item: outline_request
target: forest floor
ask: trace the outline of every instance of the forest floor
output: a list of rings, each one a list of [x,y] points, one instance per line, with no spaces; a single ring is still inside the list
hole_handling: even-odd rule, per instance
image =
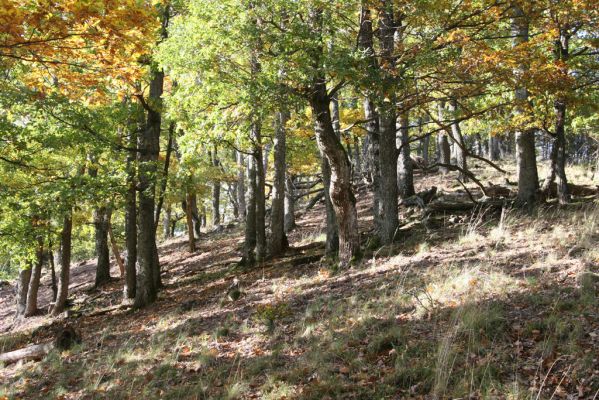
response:
[[[425,223],[416,223],[420,210],[402,208],[401,236],[395,245],[376,249],[372,236],[371,194],[364,192],[358,194],[360,225],[365,257],[348,271],[336,271],[331,262],[321,260],[324,249],[324,210],[321,204],[298,218],[298,228],[290,236],[291,249],[284,256],[250,269],[237,267],[244,235],[240,226],[201,236],[197,253],[189,254],[184,237],[167,241],[159,247],[165,287],[155,305],[135,312],[111,308],[121,302],[121,283],[116,281],[99,289],[93,289],[93,261],[73,266],[72,315],[54,321],[44,314],[14,326],[12,321],[12,288],[0,287],[0,352],[50,340],[59,327],[69,324],[82,334],[82,342],[66,352],[52,351],[43,361],[9,365],[0,369],[0,398],[47,399],[423,399],[435,398],[544,399],[599,399],[599,206],[590,199],[567,207],[545,206],[528,215],[512,209],[439,214]],[[417,179],[419,191],[435,185],[446,192],[457,193],[460,189],[453,176],[429,175]],[[227,297],[227,289],[235,277],[240,281],[242,296],[234,302]],[[481,168],[473,170],[485,182],[504,183],[499,175]],[[47,308],[50,290],[45,276],[40,308]]]

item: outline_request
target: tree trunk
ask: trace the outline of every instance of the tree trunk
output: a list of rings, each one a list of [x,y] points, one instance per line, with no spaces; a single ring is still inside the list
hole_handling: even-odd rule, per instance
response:
[[[566,160],[566,146],[565,131],[566,109],[566,103],[564,99],[559,99],[555,101],[556,119],[556,136],[554,145],[556,149],[555,169],[556,177],[558,202],[563,205],[570,202],[570,196],[565,168]]]
[[[99,207],[93,211],[93,221],[95,229],[95,246],[97,258],[97,262],[95,280],[95,287],[98,287],[110,281],[110,262],[108,242],[109,210],[105,207]]]
[[[237,179],[237,199],[239,210],[239,220],[243,222],[246,217],[246,204],[245,197],[246,193],[245,182],[245,163],[244,156],[241,152],[237,152],[237,166],[238,170]]]
[[[366,120],[368,121],[365,126],[367,133],[366,160],[367,168],[370,174],[373,194],[373,202],[372,207],[375,232],[381,232],[381,196],[380,173],[380,136],[379,117],[373,99],[375,93],[368,93],[363,102],[364,114]],[[378,65],[374,48],[374,43],[373,24],[371,10],[363,6],[361,10],[360,21],[359,48],[366,53],[369,63],[369,69],[372,74],[377,73]]]
[[[125,276],[123,292],[124,299],[134,299],[136,296],[136,281],[137,245],[137,181],[136,177],[137,173],[137,152],[133,151],[129,151],[127,155],[127,180],[128,188],[125,200],[125,245],[127,254],[125,262]],[[137,148],[137,129],[133,128],[129,135],[129,148]],[[145,130],[145,121],[139,121],[139,131]],[[140,117],[144,115],[140,112]]]
[[[519,204],[531,206],[536,202],[539,185],[535,149],[534,131],[526,127],[520,128],[516,132],[516,150],[518,182],[518,189],[517,200]],[[529,23],[528,18],[517,4],[513,8],[512,21],[513,47],[515,48],[525,44],[529,38]],[[521,81],[528,68],[524,60],[514,69],[514,74],[517,81],[515,92],[515,103],[516,101],[515,113],[516,117],[520,117],[525,116],[528,97],[528,92],[525,86],[522,85]]]
[[[362,153],[360,147],[359,140],[357,135],[352,135],[354,151],[354,175],[358,181],[359,180],[361,179],[363,173],[362,168],[362,164],[361,155]]]
[[[285,200],[284,204],[285,210],[284,223],[285,233],[289,233],[291,231],[296,227],[295,212],[295,190],[293,181],[293,177],[291,177],[287,172],[285,183]]]
[[[220,209],[221,184],[220,180],[214,180],[212,187],[212,225],[217,228],[221,223]],[[218,157],[217,148],[215,145],[214,148],[211,161],[213,166],[217,169],[219,168],[220,164]]]
[[[60,271],[58,283],[58,291],[52,314],[54,316],[58,315],[64,311],[68,294],[70,275],[71,249],[72,241],[72,212],[68,210],[68,214],[64,217],[60,243],[56,258],[60,266]]]
[[[54,256],[53,252],[49,249],[48,258],[48,262],[50,269],[51,278],[52,298],[52,302],[55,302],[56,300],[57,295],[58,291],[56,273],[55,269]]]
[[[356,202],[351,185],[351,167],[344,149],[334,130],[329,107],[330,97],[326,88],[326,78],[319,72],[313,84],[310,101],[315,119],[315,128],[317,141],[319,149],[328,163],[331,173],[329,193],[336,217],[339,231],[339,261],[341,267],[348,267],[351,261],[360,251],[360,245],[359,241]]]
[[[398,189],[397,185],[398,179],[398,166],[396,145],[397,125],[395,76],[396,72],[394,57],[394,45],[397,26],[394,19],[393,6],[390,1],[385,0],[380,3],[379,18],[379,32],[381,65],[380,70],[382,78],[381,89],[378,94],[378,104],[380,143],[379,156],[380,164],[381,216],[379,237],[383,243],[388,244],[392,242],[397,231],[398,225]]]
[[[188,236],[189,249],[190,253],[194,253],[196,249],[195,238],[194,226],[192,208],[192,195],[188,192],[186,196],[186,217]]]
[[[108,234],[111,246],[112,253],[119,268],[121,278],[125,277],[125,268],[117,242],[112,229],[112,225],[109,219],[108,226]]]
[[[28,268],[20,270],[16,288],[16,318],[24,316],[27,308],[27,296],[32,273],[32,267],[28,267]]]
[[[450,147],[447,133],[445,129],[441,129],[437,135],[438,161],[439,164],[444,165],[449,165],[451,161]],[[440,126],[445,124],[444,117],[443,109],[444,105],[442,103],[438,103],[438,118]],[[445,167],[440,167],[439,169],[442,174],[446,174],[450,171]]]
[[[498,161],[500,158],[500,138],[497,136],[490,133],[489,134],[489,152],[488,156],[491,161]]]
[[[337,255],[339,250],[339,232],[334,207],[330,197],[331,179],[331,170],[328,161],[321,151],[321,170],[324,189],[323,193],[325,201],[326,226],[325,227],[326,236],[325,243],[325,255],[328,257],[333,257]]]
[[[258,132],[255,137],[257,145],[254,150],[254,156],[256,159],[256,190],[255,194],[256,208],[256,260],[259,262],[263,262],[266,256],[266,218],[265,191],[265,173],[264,166],[262,162],[261,129],[259,128],[254,132]]]
[[[256,260],[256,193],[257,189],[256,176],[256,168],[257,158],[253,155],[248,158],[248,180],[247,191],[245,235],[244,254],[244,259],[245,265],[250,266],[254,265]],[[251,129],[255,129],[254,125]]]
[[[135,302],[135,308],[143,307],[156,301],[158,289],[160,285],[160,267],[157,261],[157,252],[155,222],[155,198],[157,163],[159,152],[159,145],[161,121],[160,109],[148,107],[146,127],[138,137],[138,147],[140,151],[138,170],[138,179],[140,188],[138,212],[137,267],[137,282]],[[161,102],[161,97],[163,90],[164,74],[162,70],[154,72],[150,87],[150,104],[154,107],[158,107]]]
[[[174,134],[175,136],[175,123],[171,122],[169,126],[168,133],[168,138],[165,159],[162,175],[160,181],[160,188],[158,198],[158,202],[156,206],[155,215],[155,230],[157,230],[160,218],[160,216],[167,190],[169,169],[170,165],[170,161],[175,141]]]
[[[466,144],[463,137],[458,119],[458,105],[457,100],[451,99],[449,103],[449,109],[452,118],[451,127],[452,137],[454,144],[455,151],[456,165],[463,171],[467,171],[467,157]],[[469,178],[461,170],[459,173],[459,179],[466,183]]]
[[[29,317],[35,315],[38,310],[37,306],[38,302],[38,293],[40,282],[41,274],[44,258],[44,246],[42,236],[37,238],[38,245],[36,251],[36,260],[32,267],[31,277],[27,294],[27,299],[25,313],[25,317]]]
[[[288,245],[287,238],[285,234],[285,186],[286,164],[286,126],[289,116],[287,110],[283,110],[277,113],[275,122],[274,153],[274,169],[273,192],[270,229],[271,231],[269,247],[269,256],[276,256],[282,253]]]
[[[163,235],[165,239],[169,239],[171,236],[171,231],[172,211],[171,204],[167,204],[167,205],[164,212],[163,219]]]
[[[397,184],[399,196],[403,199],[407,198],[415,194],[413,178],[413,165],[411,156],[411,152],[409,140],[409,118],[407,112],[402,112],[399,117],[399,137],[397,141],[397,144],[400,149],[397,165]]]

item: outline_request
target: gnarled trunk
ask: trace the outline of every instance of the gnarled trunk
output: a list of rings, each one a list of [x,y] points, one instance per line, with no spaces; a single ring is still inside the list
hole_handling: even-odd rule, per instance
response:
[[[331,171],[330,187],[328,191],[337,221],[339,233],[339,262],[342,267],[347,267],[360,250],[357,219],[356,202],[351,185],[351,166],[344,149],[333,128],[329,106],[330,98],[327,92],[325,79],[321,75],[314,83],[310,102],[315,118],[315,129],[318,146],[329,166]]]

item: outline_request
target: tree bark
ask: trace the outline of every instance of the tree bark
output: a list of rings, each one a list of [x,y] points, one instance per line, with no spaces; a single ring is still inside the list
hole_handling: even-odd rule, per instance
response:
[[[245,180],[245,164],[244,155],[239,151],[236,153],[237,157],[237,166],[238,170],[237,179],[237,199],[239,210],[239,220],[244,222],[246,217],[246,204],[245,197],[246,193]]]
[[[458,104],[456,99],[451,99],[449,103],[449,109],[452,119],[451,125],[452,137],[454,142],[455,150],[456,165],[463,171],[467,171],[467,154],[465,141],[463,137],[458,119]],[[459,179],[463,182],[468,182],[468,177],[464,173],[460,172],[459,175]]]
[[[160,106],[163,91],[164,71],[153,71],[153,76],[150,86],[150,99],[152,106],[147,108],[147,118],[146,127],[138,137],[138,147],[140,151],[138,170],[138,179],[140,188],[138,212],[137,267],[137,283],[134,308],[144,307],[154,302],[157,297],[157,292],[160,285],[160,267],[157,261],[157,252],[155,222],[155,213],[156,163],[158,159],[161,121]]]
[[[395,35],[397,31],[397,25],[394,19],[393,5],[391,1],[385,0],[380,2],[379,19],[379,28],[381,85],[377,103],[379,118],[380,148],[379,152],[381,203],[381,216],[379,237],[383,243],[388,244],[393,241],[398,227],[398,168],[396,140],[397,130],[396,95],[395,76],[396,72],[394,54]]]
[[[325,245],[325,255],[329,257],[333,257],[337,255],[339,250],[339,232],[334,207],[330,197],[331,179],[331,170],[328,161],[323,153],[321,151],[321,170],[324,189],[323,193],[325,201],[326,225],[325,230],[326,234]]]
[[[344,149],[334,130],[330,112],[330,97],[326,88],[326,79],[319,70],[315,69],[316,76],[313,82],[310,98],[310,102],[315,120],[315,128],[318,147],[330,167],[331,172],[330,187],[328,191],[336,216],[339,233],[339,262],[341,267],[348,267],[354,257],[358,255],[360,250],[356,204],[356,200],[351,187],[351,166]],[[313,60],[319,64],[319,59]],[[320,52],[318,57],[323,56]]]
[[[35,315],[38,310],[37,306],[38,302],[38,293],[40,282],[41,274],[44,258],[44,246],[42,237],[38,237],[37,239],[36,260],[32,267],[31,278],[29,282],[29,287],[27,293],[27,299],[25,313],[25,317],[29,317]]]
[[[522,205],[532,206],[537,201],[537,192],[539,188],[535,148],[534,131],[526,127],[520,128],[516,132],[516,149],[518,184],[517,202]],[[529,38],[529,22],[527,17],[519,5],[514,4],[512,10],[512,21],[513,47],[516,48],[528,42]],[[520,82],[528,67],[525,61],[521,61],[519,65],[515,68],[514,73],[517,82],[515,90],[515,100],[516,104],[514,113],[518,118],[526,115],[526,104],[528,100],[528,89]]]
[[[103,206],[94,210],[93,215],[93,221],[95,229],[95,246],[97,258],[97,262],[95,280],[95,287],[98,287],[110,281],[110,262],[108,242],[109,214],[108,208]]]
[[[566,144],[565,133],[566,107],[566,101],[563,99],[559,99],[555,101],[556,121],[556,136],[554,145],[556,149],[555,170],[556,175],[557,192],[558,202],[563,205],[570,203],[570,196],[565,168],[566,164]]]
[[[117,242],[113,232],[112,225],[109,219],[108,224],[108,233],[112,252],[116,262],[119,268],[121,278],[125,277],[125,268]]]
[[[27,295],[29,288],[29,284],[31,279],[32,271],[32,267],[28,267],[28,268],[20,270],[16,288],[16,317],[18,318],[24,316],[27,306]]]
[[[295,212],[295,190],[293,181],[293,177],[288,173],[286,173],[285,186],[285,199],[284,204],[285,210],[284,223],[285,233],[289,233],[291,231],[296,227]]]
[[[284,109],[277,113],[275,122],[274,153],[274,173],[270,230],[271,232],[269,246],[269,256],[275,256],[280,255],[288,245],[287,238],[285,232],[285,192],[286,160],[286,126],[289,116],[287,110]]]
[[[190,253],[194,253],[196,249],[195,238],[194,225],[192,211],[192,195],[188,192],[186,196],[186,218],[188,235],[188,239],[189,249]]]
[[[212,187],[212,224],[214,227],[218,227],[221,221],[220,210],[221,184],[220,180],[214,180]],[[214,147],[211,161],[216,170],[219,168],[220,164],[218,157],[217,148],[215,145]]]
[[[450,147],[447,132],[443,129],[437,133],[437,137],[438,159],[438,163],[442,165],[449,165],[451,162]],[[442,103],[438,103],[438,119],[440,124],[444,124],[444,118],[443,107],[444,107]],[[446,174],[450,171],[444,167],[440,167],[439,169],[442,174]]]
[[[68,295],[68,291],[70,278],[70,271],[72,236],[72,212],[70,209],[63,219],[63,225],[61,233],[61,238],[59,248],[57,252],[56,258],[60,267],[60,271],[58,283],[58,291],[55,303],[51,314],[55,316],[63,312],[65,308]]]
[[[52,298],[52,302],[55,302],[56,300],[58,290],[57,283],[54,260],[54,256],[53,252],[49,249],[48,256],[48,262],[50,270],[51,278]]]
[[[163,219],[163,235],[165,239],[169,239],[171,236],[171,229],[172,213],[172,209],[171,204],[167,204],[167,205],[164,212]]]
[[[500,160],[500,138],[497,136],[490,133],[489,134],[489,152],[488,156],[491,161],[496,161]]]
[[[168,182],[168,178],[170,163],[171,158],[175,140],[174,136],[175,134],[175,123],[171,122],[169,126],[168,133],[168,138],[165,159],[162,175],[160,181],[160,188],[158,198],[158,204],[156,205],[155,216],[155,230],[157,230],[164,201],[166,193]]]
[[[399,117],[399,133],[400,133],[397,144],[400,149],[397,165],[397,184],[399,196],[403,199],[414,195],[415,193],[414,187],[413,168],[409,138],[409,118],[407,112],[402,112]]]
[[[250,266],[254,265],[256,260],[256,192],[257,188],[256,179],[256,168],[257,158],[253,155],[248,158],[248,181],[247,190],[245,234],[244,253],[244,261],[245,265]],[[256,129],[253,125],[251,129]]]
[[[125,299],[134,299],[136,296],[136,278],[137,248],[137,192],[136,188],[137,182],[136,178],[137,170],[136,165],[137,157],[137,153],[133,151],[129,151],[127,158],[127,180],[128,188],[125,201],[125,245],[127,253],[125,264],[125,276],[123,294]],[[133,148],[137,147],[137,134],[135,128],[131,130],[129,140],[129,147]],[[145,127],[145,122],[140,124],[140,128]]]
[[[381,232],[381,196],[380,173],[380,136],[379,117],[373,100],[374,92],[369,90],[363,102],[365,120],[368,121],[365,125],[367,133],[367,166],[371,179],[373,195],[373,202],[372,207],[375,232]],[[378,69],[378,64],[374,47],[374,43],[373,24],[371,10],[362,5],[360,19],[359,48],[366,53],[368,60],[368,67],[371,74],[376,74]]]

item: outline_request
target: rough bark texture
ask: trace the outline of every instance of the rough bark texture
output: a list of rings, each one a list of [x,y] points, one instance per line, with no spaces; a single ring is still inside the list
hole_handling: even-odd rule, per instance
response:
[[[467,171],[467,155],[466,144],[462,134],[460,125],[458,119],[458,105],[457,100],[451,99],[449,103],[449,110],[451,114],[452,121],[451,122],[451,129],[455,150],[456,165],[463,171]],[[465,182],[469,179],[463,172],[459,172],[459,179]]]
[[[277,113],[276,120],[274,143],[274,173],[272,199],[272,205],[270,227],[269,256],[276,256],[282,253],[288,245],[287,238],[285,232],[285,192],[286,160],[286,132],[285,128],[288,118],[288,112],[283,110]]]
[[[196,251],[195,236],[193,219],[192,210],[192,195],[188,193],[186,199],[186,208],[185,206],[187,228],[188,234],[188,239],[189,251],[192,253]]]
[[[566,164],[566,141],[565,137],[566,103],[562,98],[555,101],[556,121],[556,135],[554,145],[556,149],[555,168],[555,172],[557,188],[557,194],[558,202],[563,205],[570,202],[570,196],[565,168]]]
[[[442,165],[446,165],[450,164],[451,158],[450,151],[450,147],[446,130],[441,130],[437,135],[438,161],[438,163]],[[438,114],[438,119],[440,124],[444,124],[443,104],[439,103],[437,106]],[[450,171],[445,167],[440,167],[439,169],[442,174],[446,174]]]
[[[167,239],[171,237],[171,227],[172,213],[172,209],[170,204],[167,204],[164,211],[163,218],[163,235],[165,239]]]
[[[489,152],[488,156],[491,161],[498,161],[500,158],[500,138],[494,135],[490,134],[489,139]]]
[[[392,1],[381,1],[381,10],[379,10],[379,32],[381,67],[381,90],[378,94],[378,104],[380,139],[379,162],[380,169],[381,215],[379,237],[383,243],[387,244],[392,242],[398,227],[398,188],[396,138],[397,127],[396,98],[395,92],[396,88],[394,83],[395,77],[394,45],[397,26],[394,18]]]
[[[407,112],[402,112],[399,117],[399,136],[397,140],[397,144],[400,149],[397,165],[397,184],[399,196],[403,199],[415,195],[413,172],[413,165],[409,140],[409,117]]]
[[[32,267],[31,278],[29,282],[29,287],[27,293],[27,299],[25,313],[25,317],[34,316],[38,310],[37,306],[38,294],[42,269],[44,258],[44,246],[42,237],[38,237],[37,242],[36,259]]]
[[[175,141],[175,123],[171,122],[169,126],[168,132],[168,136],[166,152],[164,164],[162,174],[160,178],[160,185],[158,198],[158,202],[156,206],[155,213],[155,230],[157,230],[159,225],[160,217],[165,198],[167,188],[170,163],[170,161]]]
[[[266,254],[266,218],[265,191],[265,172],[264,165],[262,161],[263,157],[261,144],[261,129],[257,129],[256,132],[257,145],[254,150],[254,156],[256,160],[256,190],[255,194],[256,210],[256,260],[260,262],[264,261]]]
[[[237,166],[238,170],[237,183],[237,199],[239,210],[239,220],[243,222],[246,217],[246,204],[245,197],[246,193],[245,180],[245,161],[244,156],[241,152],[237,152]]]
[[[287,173],[285,181],[285,200],[284,205],[285,209],[284,224],[285,233],[289,233],[291,231],[296,227],[295,212],[295,189],[293,181],[293,177],[288,174]]]
[[[372,207],[374,223],[376,232],[380,232],[381,226],[381,212],[380,162],[379,158],[380,146],[379,118],[375,106],[373,99],[373,93],[368,93],[363,102],[364,114],[365,120],[369,121],[365,125],[367,133],[366,154],[366,163],[372,185],[373,197],[373,203]],[[374,41],[373,26],[371,10],[365,7],[362,7],[360,18],[360,31],[358,44],[360,49],[365,52],[368,58],[370,72],[374,74],[378,68],[378,65],[374,49]]]
[[[216,227],[220,224],[221,220],[220,209],[221,185],[220,180],[214,180],[212,187],[212,225]],[[212,155],[212,159],[211,162],[215,169],[219,168],[220,164],[218,157],[217,149],[215,145]]]
[[[518,189],[517,200],[519,204],[531,206],[536,202],[539,185],[535,149],[534,131],[527,128],[522,128],[515,133],[518,182]],[[514,5],[512,11],[512,21],[513,47],[517,47],[527,42],[529,37],[529,27],[528,18],[518,5]],[[517,117],[525,116],[526,103],[528,99],[528,90],[518,82],[515,91],[515,100],[516,104],[515,113]],[[523,61],[522,63],[515,68],[514,73],[517,81],[521,80],[528,67]]]
[[[32,273],[32,268],[31,267],[20,270],[16,288],[16,318],[24,316],[27,304],[27,294]]]
[[[108,243],[108,232],[110,215],[107,207],[99,207],[93,211],[93,220],[95,231],[95,246],[97,261],[95,280],[95,286],[98,287],[110,281],[110,259]]]
[[[250,156],[248,159],[248,177],[247,188],[246,211],[244,258],[245,265],[252,266],[256,260],[256,200],[256,157]]]
[[[61,232],[61,238],[59,248],[56,257],[57,262],[60,266],[60,270],[58,282],[58,291],[52,314],[56,316],[64,311],[68,295],[68,291],[70,276],[70,271],[72,236],[72,215],[70,210],[63,220],[63,226]]]
[[[360,249],[356,204],[356,200],[351,187],[351,166],[346,153],[333,127],[330,111],[330,98],[326,86],[326,79],[321,72],[316,72],[311,91],[310,102],[315,120],[315,127],[317,142],[319,149],[330,166],[331,174],[329,193],[336,217],[339,233],[339,262],[341,267],[348,267],[355,255],[359,255]],[[320,64],[318,57],[323,55],[319,51],[315,63]],[[321,14],[312,16],[317,20]]]
[[[112,252],[116,262],[119,268],[120,273],[120,277],[123,278],[125,274],[125,268],[121,254],[115,237],[112,229],[112,225],[109,219],[108,226],[108,233]]]
[[[160,267],[157,261],[157,252],[154,214],[155,210],[156,162],[158,160],[161,119],[160,109],[161,97],[163,90],[164,75],[163,71],[154,71],[150,87],[150,93],[149,97],[152,107],[148,107],[146,129],[141,132],[138,139],[138,146],[140,150],[138,179],[140,187],[138,213],[137,264],[137,282],[135,302],[136,309],[153,303],[157,297],[157,292],[160,285]]]
[[[137,214],[136,165],[137,155],[135,151],[130,151],[127,156],[127,178],[128,188],[125,201],[125,245],[127,253],[125,264],[125,278],[123,294],[125,299],[134,299],[136,294],[136,274],[137,252]],[[137,147],[137,136],[136,129],[132,129],[130,133],[129,144],[130,149]],[[141,126],[145,126],[144,122]]]
[[[321,151],[321,170],[324,189],[323,194],[325,200],[326,224],[326,228],[325,255],[329,257],[333,257],[337,255],[339,250],[339,234],[335,212],[333,204],[330,197],[331,179],[331,170],[328,162],[324,154]]]

